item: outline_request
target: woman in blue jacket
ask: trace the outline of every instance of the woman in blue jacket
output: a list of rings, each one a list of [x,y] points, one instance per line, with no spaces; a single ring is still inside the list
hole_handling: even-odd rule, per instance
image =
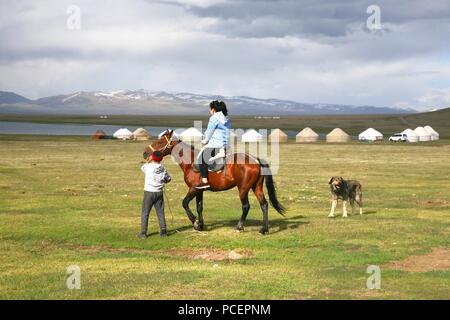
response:
[[[223,101],[216,101],[218,100],[210,102],[210,112],[211,116],[206,130],[204,134],[204,138],[201,144],[205,145],[199,159],[200,161],[199,165],[201,177],[202,179],[200,184],[195,188],[200,189],[206,189],[210,187],[208,180],[208,166],[209,160],[226,155],[226,150],[229,146],[229,140],[231,124],[228,115],[227,107]]]

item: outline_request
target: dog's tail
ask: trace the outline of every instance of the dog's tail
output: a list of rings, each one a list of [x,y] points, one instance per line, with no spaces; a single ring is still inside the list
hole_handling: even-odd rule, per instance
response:
[[[266,171],[265,178],[265,182],[269,197],[269,200],[273,208],[279,213],[284,216],[284,214],[286,210],[284,206],[280,203],[277,197],[276,190],[272,174],[270,170],[270,167],[268,163],[264,160],[258,159],[262,168]]]
[[[355,199],[359,206],[362,207],[363,205],[363,197],[362,188],[361,184],[358,184],[356,191]]]

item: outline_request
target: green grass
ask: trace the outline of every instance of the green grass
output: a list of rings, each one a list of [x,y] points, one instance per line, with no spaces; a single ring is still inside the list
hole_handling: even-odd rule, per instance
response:
[[[286,219],[270,209],[271,234],[264,237],[257,234],[261,224],[261,212],[253,196],[246,231],[237,235],[234,231],[241,209],[236,190],[205,194],[205,220],[208,230],[202,234],[193,231],[181,207],[181,201],[186,191],[180,169],[167,158],[164,163],[173,176],[173,182],[166,187],[173,215],[166,209],[166,215],[171,235],[165,239],[158,237],[154,211],[151,216],[150,229],[152,235],[142,242],[135,237],[139,230],[143,177],[139,169],[144,142],[98,141],[76,137],[26,137],[0,136],[0,298],[7,299],[144,299],[315,299],[349,298],[354,299],[450,299],[450,270],[411,272],[391,269],[386,266],[391,261],[402,260],[412,255],[428,253],[435,248],[450,248],[450,183],[449,142],[418,144],[371,144],[355,143],[339,145],[320,143],[308,145],[292,144],[282,145],[281,170],[275,178],[280,200],[288,209]],[[327,181],[332,174],[358,179],[363,183],[366,215],[327,220],[330,205]],[[239,250],[249,254],[245,259],[227,261],[206,261],[175,253],[204,253],[216,250]],[[382,274],[382,290],[366,290],[366,270],[369,265],[380,265]],[[66,289],[66,267],[77,264],[81,269],[82,290]]]

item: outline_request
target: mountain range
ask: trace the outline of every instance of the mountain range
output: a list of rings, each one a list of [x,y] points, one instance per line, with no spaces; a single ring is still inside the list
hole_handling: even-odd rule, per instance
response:
[[[171,93],[163,91],[142,90],[98,91],[87,92],[83,91],[73,93],[52,96],[31,100],[12,92],[0,91],[0,114],[37,114],[60,115],[68,114],[87,115],[198,115],[205,114],[205,109],[209,102],[216,99],[225,101],[231,113],[237,115],[323,115],[346,114],[394,114],[413,113],[417,111],[410,109],[403,109],[387,107],[361,106],[313,103],[304,103],[287,100],[275,99],[261,99],[243,96],[231,96],[207,95],[188,93]]]

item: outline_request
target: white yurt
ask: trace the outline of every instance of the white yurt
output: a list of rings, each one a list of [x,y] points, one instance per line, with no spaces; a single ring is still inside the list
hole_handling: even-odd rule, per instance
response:
[[[302,143],[305,142],[315,142],[319,140],[319,135],[310,128],[308,127],[307,127],[302,130],[296,135],[296,142]]]
[[[254,129],[250,129],[243,134],[240,141],[250,143],[262,141],[263,139],[263,135],[262,135],[255,130]]]
[[[423,128],[431,135],[431,139],[434,141],[435,140],[439,140],[439,133],[434,130],[431,126],[428,125]]]
[[[143,128],[137,128],[133,133],[134,139],[140,141],[150,140],[150,136],[147,130]]]
[[[364,131],[358,135],[358,139],[362,141],[378,141],[383,140],[383,134],[376,130],[372,128],[368,128],[368,129]]]
[[[113,136],[114,138],[122,140],[130,140],[134,138],[133,133],[129,130],[126,128],[122,128],[118,130],[113,134]]]
[[[326,140],[328,142],[339,142],[337,143],[347,142],[351,141],[351,136],[349,135],[341,129],[339,128],[334,128],[328,135],[327,133]]]
[[[197,142],[202,140],[203,139],[203,135],[201,131],[193,127],[191,127],[181,132],[179,135],[182,140],[185,141]]]
[[[419,137],[419,141],[431,141],[431,135],[422,127],[417,127],[414,131],[415,134]]]
[[[407,141],[412,143],[417,142],[419,141],[419,137],[416,135],[414,131],[409,128],[400,133],[405,134],[406,134],[407,138]]]
[[[288,141],[288,135],[280,129],[276,128],[278,129],[275,129],[271,130],[271,134],[269,136],[269,140],[270,142],[287,143]]]
[[[237,134],[235,133],[233,129],[231,129],[230,132],[229,136],[230,142],[231,144],[231,142],[235,142],[238,138]]]
[[[173,133],[172,137],[180,137],[181,133],[187,129],[184,128],[178,128],[174,130]],[[161,137],[162,133],[159,136],[158,134],[159,139]]]

